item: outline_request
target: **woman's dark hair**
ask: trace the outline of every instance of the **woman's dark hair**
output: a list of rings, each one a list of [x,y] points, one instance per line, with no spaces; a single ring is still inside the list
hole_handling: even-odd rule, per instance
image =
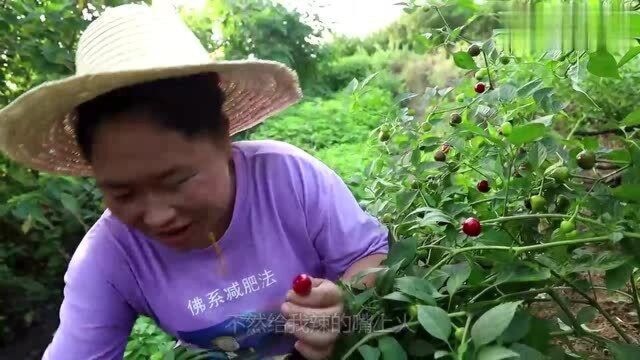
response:
[[[143,115],[152,123],[167,129],[175,131],[189,138],[198,137],[211,137],[212,139],[228,141],[229,122],[222,109],[225,98],[224,94],[218,85],[218,75],[214,73],[204,73],[190,76],[158,80],[117,89],[79,105],[76,110],[77,121],[76,128],[76,140],[84,157],[88,162],[92,157],[92,147],[97,129],[102,125],[114,119],[116,115],[134,113]]]

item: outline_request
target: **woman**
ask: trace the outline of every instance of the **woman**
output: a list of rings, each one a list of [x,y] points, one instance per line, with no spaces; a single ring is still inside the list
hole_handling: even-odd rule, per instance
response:
[[[0,112],[0,147],[9,157],[35,169],[69,175],[94,177],[104,197],[107,209],[79,244],[67,269],[59,327],[43,358],[48,359],[121,359],[132,325],[139,314],[150,316],[167,332],[183,342],[216,351],[220,359],[232,354],[264,358],[297,352],[307,359],[329,358],[338,329],[327,320],[342,315],[342,296],[335,282],[381,263],[387,250],[387,232],[375,219],[364,213],[339,177],[318,160],[291,145],[273,141],[232,142],[230,136],[257,124],[265,118],[298,100],[300,93],[295,74],[280,64],[263,61],[212,62],[201,44],[173,12],[156,6],[128,5],[110,9],[88,27],[80,39],[76,59],[77,75],[32,89]],[[307,296],[290,291],[292,279],[301,272],[312,276],[312,290]]]

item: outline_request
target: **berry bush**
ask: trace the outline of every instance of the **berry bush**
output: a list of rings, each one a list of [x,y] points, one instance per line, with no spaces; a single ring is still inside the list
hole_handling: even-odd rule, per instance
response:
[[[341,339],[336,358],[391,359],[423,358],[472,360],[601,358],[640,359],[637,328],[623,323],[604,303],[602,294],[618,294],[628,301],[636,325],[640,311],[637,288],[640,259],[640,144],[635,128],[640,122],[640,112],[632,112],[615,121],[615,128],[588,132],[579,114],[571,113],[573,102],[592,103],[585,90],[575,85],[569,97],[565,93],[582,76],[618,77],[618,68],[625,64],[603,50],[598,53],[551,54],[535,60],[519,58],[498,50],[495,38],[476,43],[460,35],[462,29],[440,28],[447,36],[446,46],[453,47],[452,62],[469,73],[453,88],[427,88],[424,93],[405,95],[401,100],[419,97],[426,117],[418,117],[402,107],[372,134],[382,155],[367,167],[368,187],[362,204],[390,228],[392,247],[383,267],[369,271],[377,274],[375,288],[361,288],[356,281],[344,284],[350,319],[359,319],[359,325],[368,324],[368,331],[351,331]],[[591,326],[596,321],[612,331],[604,332]],[[607,142],[591,133],[610,133]],[[627,60],[639,49],[632,49],[622,60]]]

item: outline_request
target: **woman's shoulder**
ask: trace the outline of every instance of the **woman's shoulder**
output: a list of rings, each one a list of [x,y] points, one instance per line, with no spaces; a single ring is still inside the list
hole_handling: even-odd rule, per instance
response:
[[[270,170],[274,172],[281,172],[285,168],[292,171],[298,175],[302,175],[298,172],[308,173],[310,171],[315,173],[319,170],[328,170],[325,164],[306,151],[292,144],[276,140],[245,140],[233,142],[233,147],[242,154],[246,162],[254,166],[267,165]]]
[[[234,142],[233,145],[234,149],[241,151],[245,156],[252,157],[286,157],[290,156],[299,157],[301,156],[306,157],[311,156],[307,152],[300,148],[287,142],[275,140],[243,140]]]
[[[83,267],[90,263],[94,267],[103,268],[122,260],[123,255],[121,238],[129,236],[125,226],[117,220],[107,208],[93,225],[89,229],[81,240],[74,253],[70,262],[69,267]]]

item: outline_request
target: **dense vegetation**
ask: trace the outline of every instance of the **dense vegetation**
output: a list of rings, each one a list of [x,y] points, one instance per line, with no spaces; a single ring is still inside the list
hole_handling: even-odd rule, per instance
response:
[[[500,25],[495,8],[466,1],[405,2],[406,15],[390,27],[365,39],[339,38],[323,46],[316,41],[322,28],[321,20],[263,0],[210,0],[203,12],[183,12],[184,17],[211,51],[227,58],[255,57],[284,61],[300,73],[306,99],[257,128],[239,135],[238,139],[272,138],[287,141],[319,157],[343,177],[363,206],[391,229],[393,248],[374,289],[359,289],[344,283],[349,313],[374,325],[369,333],[355,332],[342,338],[335,358],[392,359],[499,359],[640,358],[638,343],[640,240],[640,149],[636,129],[640,123],[638,81],[640,74],[637,45],[626,54],[609,54],[605,47],[589,53],[548,54],[534,58],[512,56],[495,45],[499,39],[492,29]],[[56,317],[66,263],[82,236],[104,208],[92,180],[56,176],[30,171],[0,157],[0,347],[12,348],[45,320]],[[73,72],[72,53],[81,30],[105,7],[128,1],[89,1],[41,0],[0,2],[0,107],[29,87]],[[174,341],[158,329],[150,318],[139,318],[126,351],[126,359],[172,358]]]

